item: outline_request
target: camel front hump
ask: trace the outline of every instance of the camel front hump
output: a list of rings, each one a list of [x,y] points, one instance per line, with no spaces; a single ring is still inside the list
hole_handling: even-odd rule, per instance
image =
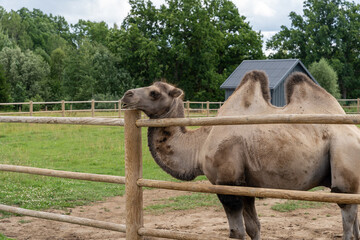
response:
[[[254,186],[274,188],[307,190],[324,182],[328,178],[330,178],[330,157],[329,152],[330,144],[328,130],[325,126],[316,127],[309,125],[266,125],[262,126],[239,126],[233,127],[226,126],[214,127],[209,136],[205,144],[207,148],[205,152],[204,172],[211,182],[215,184],[224,184]]]

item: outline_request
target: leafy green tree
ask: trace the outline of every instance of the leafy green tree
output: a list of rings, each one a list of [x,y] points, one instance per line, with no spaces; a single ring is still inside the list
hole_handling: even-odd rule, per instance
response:
[[[326,90],[336,98],[339,98],[340,96],[337,79],[338,80],[337,74],[327,61],[326,59],[322,58],[321,58],[319,62],[315,62],[310,65],[309,70],[310,72],[322,87]]]
[[[116,99],[120,99],[120,97],[124,94],[126,90],[135,87],[134,82],[129,73],[125,69],[121,68],[120,60],[105,47],[101,45],[98,45],[95,50],[92,62],[93,70],[92,75],[96,80],[96,85],[95,90],[96,94],[102,94],[105,96],[111,96]]]
[[[20,10],[7,12],[3,10],[1,19],[0,20],[0,24],[11,40],[12,40],[23,50],[29,49],[34,50],[38,48],[42,49],[47,52],[48,55],[55,49],[71,43],[71,35],[69,26],[63,17],[54,16],[45,14],[37,8],[30,11],[26,8],[21,8]]]
[[[63,84],[63,74],[65,66],[65,60],[66,56],[64,50],[60,48],[56,48],[58,49],[53,50],[51,54],[50,67],[50,77],[48,81],[48,83],[50,90],[50,94],[49,98],[53,101],[60,100],[62,100],[64,95]]]
[[[100,43],[104,45],[106,45],[108,36],[110,31],[107,24],[103,21],[99,22],[95,22],[87,20],[87,21],[80,19],[77,24],[72,25],[73,32],[72,37],[73,35],[73,40],[77,43],[81,42],[84,38],[86,38],[92,42]]]
[[[42,57],[35,54],[31,51],[27,49],[24,53],[18,48],[12,49],[5,47],[0,53],[0,65],[4,66],[5,75],[7,80],[10,85],[10,89],[11,97],[14,101],[18,102],[22,102],[28,99],[30,99],[38,95],[45,99],[47,94],[47,87],[45,83],[47,78],[49,74],[49,66],[42,58]]]
[[[301,16],[292,11],[289,16],[292,23],[292,27],[281,26],[281,31],[273,36],[271,40],[267,42],[267,48],[276,50],[272,57],[277,58],[299,58],[307,65],[324,58],[328,60],[330,64],[338,74],[339,80],[340,91],[343,98],[352,97],[358,97],[360,94],[360,87],[358,83],[360,80],[360,60],[359,56],[360,42],[360,4],[355,3],[342,0],[327,0],[323,1],[315,0],[308,0],[304,2],[304,14]]]
[[[134,84],[132,78],[127,71],[120,67],[119,59],[112,54],[107,48],[100,44],[93,43],[86,39],[84,39],[78,49],[70,49],[66,54],[63,73],[64,73],[64,77],[63,81],[64,91],[69,99],[77,100],[92,99],[97,94],[106,94],[119,97],[128,89],[134,87]]]
[[[91,57],[94,53],[94,49],[92,44],[88,41],[83,41],[77,49],[69,49],[66,53],[64,72],[64,91],[66,94],[66,98],[73,100],[87,100],[91,99],[95,92],[95,80],[91,74],[92,72],[92,61]]]
[[[0,102],[3,103],[10,102],[10,89],[5,77],[5,74],[2,66],[0,64]]]
[[[124,21],[121,29],[112,29],[108,38],[108,45],[111,51],[121,56],[121,61],[123,65],[135,79],[137,85],[141,86],[150,84],[154,80],[164,77],[169,81],[176,84],[185,90],[187,99],[198,100],[223,100],[223,94],[218,88],[234,68],[245,59],[252,59],[263,58],[261,34],[255,32],[239,13],[234,4],[227,0],[213,0],[209,1],[199,0],[194,1],[188,0],[168,0],[158,10],[151,1],[137,0],[130,0],[131,9],[130,13]]]

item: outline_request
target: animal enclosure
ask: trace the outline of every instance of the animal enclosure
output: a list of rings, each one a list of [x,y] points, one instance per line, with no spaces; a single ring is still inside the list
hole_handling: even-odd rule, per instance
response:
[[[268,189],[241,187],[219,186],[206,184],[188,183],[177,183],[142,179],[141,133],[141,127],[156,126],[172,126],[177,125],[184,126],[213,125],[258,124],[289,123],[306,124],[312,123],[325,124],[360,124],[360,115],[354,115],[350,116],[342,115],[280,115],[231,117],[223,118],[183,119],[141,120],[139,112],[132,110],[125,111],[125,122],[121,119],[66,118],[17,117],[0,117],[0,122],[44,123],[57,124],[77,124],[96,125],[125,126],[126,167],[126,173],[125,177],[112,176],[93,174],[79,173],[6,165],[0,165],[0,170],[33,174],[56,177],[70,178],[84,180],[106,182],[118,184],[125,184],[127,203],[126,225],[109,223],[93,220],[53,214],[22,209],[8,206],[0,205],[0,210],[31,216],[101,228],[122,232],[126,232],[127,239],[140,239],[144,236],[162,237],[176,239],[222,239],[212,236],[208,236],[154,229],[143,228],[142,203],[142,187],[151,187],[198,192],[203,192],[260,197],[271,197],[276,198],[343,203],[360,203],[360,195],[349,194],[321,193]]]

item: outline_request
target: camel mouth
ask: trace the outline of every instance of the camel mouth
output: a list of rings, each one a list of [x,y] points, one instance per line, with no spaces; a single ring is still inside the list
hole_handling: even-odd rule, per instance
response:
[[[136,109],[135,104],[126,103],[122,103],[121,105],[122,109]]]

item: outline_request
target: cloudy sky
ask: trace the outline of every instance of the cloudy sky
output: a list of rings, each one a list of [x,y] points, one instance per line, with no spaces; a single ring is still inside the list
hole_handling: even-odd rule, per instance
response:
[[[75,23],[80,19],[95,21],[106,21],[111,28],[114,23],[120,24],[129,12],[130,8],[127,0],[41,0],[0,0],[0,6],[2,6],[8,11],[12,9],[17,10],[23,7],[30,9],[36,8],[41,10],[46,13],[64,16],[69,23]],[[254,30],[261,31],[266,40],[279,31],[281,25],[291,26],[288,16],[291,11],[302,14],[302,10],[303,0],[233,0],[241,15],[245,16],[252,26]],[[165,3],[165,0],[151,0],[157,7]],[[360,3],[360,0],[355,0],[356,3]]]

